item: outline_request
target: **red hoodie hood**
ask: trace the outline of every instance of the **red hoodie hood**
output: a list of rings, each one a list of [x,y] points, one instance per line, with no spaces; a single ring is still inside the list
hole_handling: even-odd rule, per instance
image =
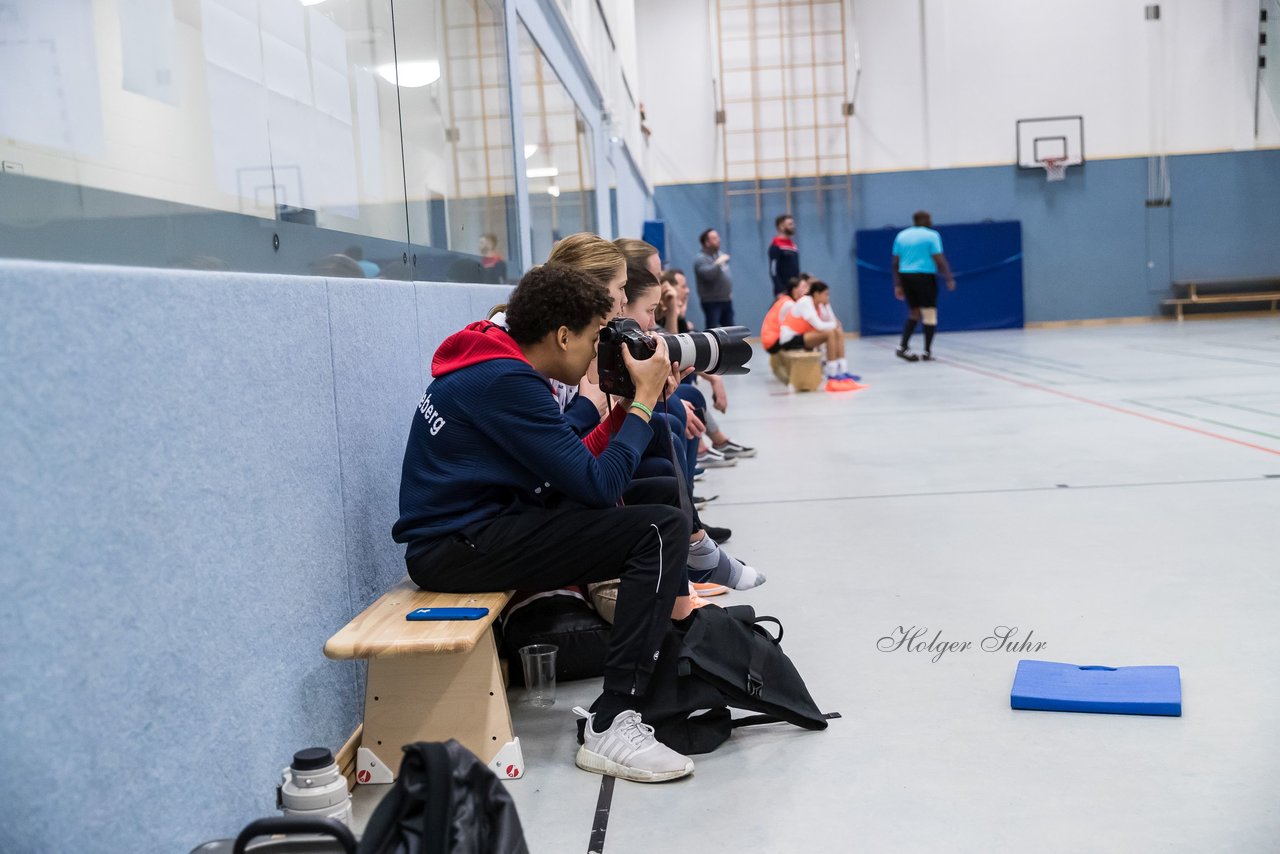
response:
[[[445,339],[433,356],[431,367],[432,377],[437,378],[478,363],[498,359],[514,359],[528,364],[528,360],[506,330],[490,321],[476,321]]]
[[[773,238],[772,244],[783,250],[795,251],[797,247],[793,240],[790,237],[782,235],[778,235]]]

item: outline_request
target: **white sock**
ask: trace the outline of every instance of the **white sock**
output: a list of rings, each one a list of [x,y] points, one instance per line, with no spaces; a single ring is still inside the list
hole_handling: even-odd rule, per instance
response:
[[[844,374],[848,373],[847,362],[845,358],[841,358],[837,360],[837,365],[839,373],[843,375]]]
[[[747,590],[763,584],[766,579],[764,575],[729,555],[708,536],[704,534],[703,538],[695,543],[691,543],[687,564],[690,571],[691,580],[702,582],[712,582],[726,585],[736,590]]]
[[[824,363],[824,375],[828,378],[832,378],[836,376],[841,372],[838,369],[838,362],[835,360],[829,360]]]

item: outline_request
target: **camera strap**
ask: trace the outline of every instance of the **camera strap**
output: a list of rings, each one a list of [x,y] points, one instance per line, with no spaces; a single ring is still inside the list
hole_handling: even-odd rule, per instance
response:
[[[678,487],[680,507],[691,521],[696,518],[690,495],[691,493],[690,486],[686,478],[684,466],[678,458],[675,447],[675,437],[670,429],[663,431],[667,437],[667,446],[668,456],[673,464]],[[669,412],[669,398],[664,394],[662,400],[665,411]]]

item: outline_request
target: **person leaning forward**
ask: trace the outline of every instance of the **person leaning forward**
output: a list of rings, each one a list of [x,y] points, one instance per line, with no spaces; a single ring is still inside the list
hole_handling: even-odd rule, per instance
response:
[[[684,591],[690,532],[689,517],[677,507],[657,505],[616,506],[653,434],[648,422],[671,368],[663,339],[651,359],[636,361],[625,348],[622,357],[638,391],[606,449],[595,458],[562,415],[548,380],[577,385],[594,357],[598,336],[613,307],[613,298],[601,284],[574,269],[546,264],[527,273],[513,292],[506,310],[507,330],[486,321],[474,323],[446,339],[432,358],[432,378],[413,416],[402,469],[400,518],[392,530],[395,541],[405,543],[409,575],[421,588],[450,593],[548,589],[620,578],[616,614],[605,663],[603,690],[586,716],[585,741],[575,759],[582,769],[646,783],[674,779],[692,773],[694,762],[659,743],[637,712],[671,622],[673,600]]]

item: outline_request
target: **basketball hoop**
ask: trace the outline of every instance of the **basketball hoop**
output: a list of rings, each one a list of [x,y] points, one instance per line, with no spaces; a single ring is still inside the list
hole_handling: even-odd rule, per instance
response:
[[[1048,157],[1040,161],[1046,172],[1046,182],[1053,182],[1061,181],[1065,179],[1065,172],[1067,165],[1067,161],[1065,157]]]

